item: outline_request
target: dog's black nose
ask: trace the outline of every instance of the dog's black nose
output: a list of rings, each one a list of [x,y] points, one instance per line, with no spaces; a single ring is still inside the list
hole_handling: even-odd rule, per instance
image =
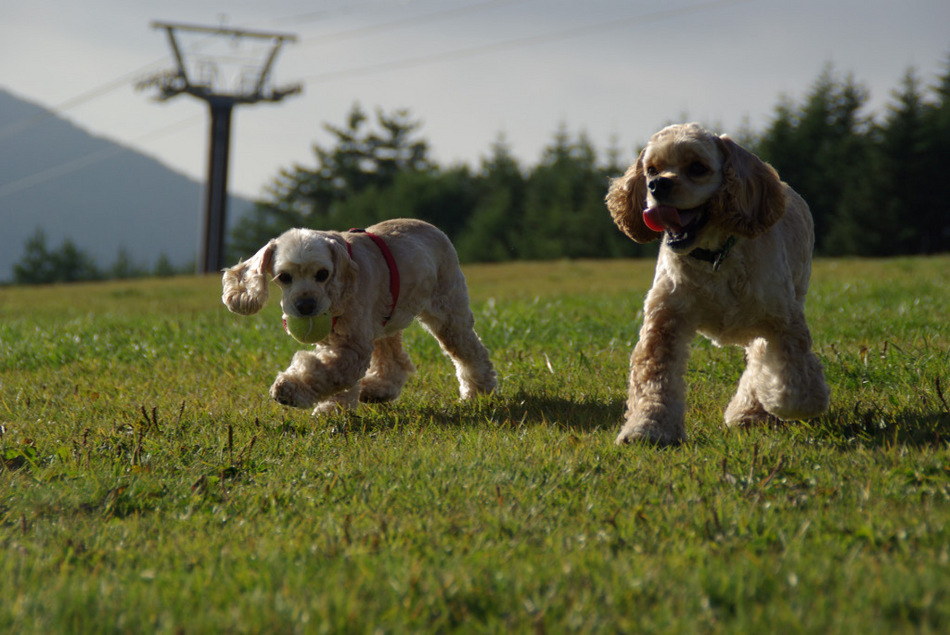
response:
[[[672,179],[665,177],[658,177],[650,180],[648,183],[648,187],[651,193],[656,197],[661,197],[670,193],[674,185],[674,181]]]
[[[295,301],[294,306],[298,313],[303,317],[307,317],[312,316],[316,312],[317,304],[315,299],[307,297],[301,298]]]

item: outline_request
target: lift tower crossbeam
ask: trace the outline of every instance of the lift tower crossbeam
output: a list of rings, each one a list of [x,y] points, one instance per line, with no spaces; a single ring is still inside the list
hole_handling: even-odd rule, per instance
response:
[[[157,87],[159,91],[157,98],[164,101],[185,93],[208,103],[211,118],[205,212],[199,258],[196,264],[197,272],[203,274],[217,272],[224,266],[224,241],[227,216],[227,191],[228,163],[232,112],[235,105],[263,102],[278,102],[287,97],[301,92],[300,83],[279,88],[269,85],[268,78],[279,51],[284,42],[296,42],[296,35],[164,22],[152,22],[153,28],[165,29],[178,68],[152,76],[139,83],[139,88]],[[214,60],[204,60],[211,72],[208,78],[199,77],[200,73],[192,72],[178,38],[179,32],[225,37],[237,42],[246,38],[269,43],[270,48],[263,61],[255,61],[255,67],[249,70],[245,67],[243,79],[232,86],[216,80],[219,63]]]

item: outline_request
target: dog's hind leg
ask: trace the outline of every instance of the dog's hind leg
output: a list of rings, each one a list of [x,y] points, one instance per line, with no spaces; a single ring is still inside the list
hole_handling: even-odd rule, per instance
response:
[[[401,331],[387,337],[381,338],[375,341],[370,367],[367,373],[360,383],[359,400],[365,402],[382,402],[391,401],[397,398],[409,377],[415,372],[415,368],[409,356],[403,348]]]
[[[474,317],[471,310],[464,279],[455,283],[446,291],[438,295],[438,299],[430,309],[422,312],[418,317],[423,326],[438,340],[443,350],[451,359],[455,366],[462,399],[467,399],[477,394],[491,393],[497,385],[496,373],[490,360],[489,352],[474,330]]]
[[[755,396],[767,412],[783,420],[800,420],[818,416],[827,410],[829,403],[829,391],[820,362],[811,349],[811,338],[803,317],[798,323],[768,339],[763,348],[760,371],[753,378]]]
[[[746,368],[740,379],[737,391],[727,407],[724,416],[726,424],[730,426],[734,425],[749,424],[766,420],[769,415],[756,395],[756,388],[762,369],[762,365],[767,343],[765,339],[757,338],[746,349]]]

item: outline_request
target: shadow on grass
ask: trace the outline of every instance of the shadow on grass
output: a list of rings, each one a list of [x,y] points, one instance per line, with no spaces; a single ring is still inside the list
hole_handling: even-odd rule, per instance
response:
[[[348,433],[367,433],[411,427],[433,426],[444,427],[510,429],[540,426],[554,426],[569,432],[593,432],[620,427],[624,403],[618,400],[605,402],[592,399],[570,399],[552,395],[519,393],[515,395],[480,398],[469,402],[449,402],[436,404],[398,403],[386,405],[362,405],[354,412],[327,417],[326,422],[336,431]]]
[[[556,395],[519,393],[512,395],[496,395],[466,402],[404,401],[388,404],[361,404],[356,411],[318,417],[316,425],[341,434],[365,434],[431,427],[483,429],[487,430],[553,427],[568,433],[618,432],[623,422],[624,403],[621,399],[571,398]],[[845,451],[861,448],[886,448],[895,446],[943,448],[950,442],[950,413],[920,409],[908,409],[892,412],[880,407],[858,404],[852,410],[834,409],[820,419],[804,422],[786,422],[778,421],[750,426],[751,431],[760,426],[772,427],[789,435],[833,446]],[[709,446],[723,432],[721,426],[694,421],[688,421],[689,445]],[[314,421],[300,425],[284,422],[283,433],[307,435],[314,431]]]
[[[578,432],[592,432],[619,427],[622,419],[624,405],[622,400],[601,401],[593,399],[571,399],[555,396],[543,395],[531,395],[523,393],[509,398],[498,399],[491,404],[489,420],[497,425],[509,425],[515,427],[535,425],[554,425],[569,431]],[[483,419],[474,422],[479,424]]]
[[[851,450],[859,447],[884,448],[903,446],[917,448],[945,448],[950,440],[950,413],[915,409],[903,409],[893,413],[881,407],[856,404],[852,410],[833,410],[819,420],[807,424],[808,434],[817,439],[835,446],[842,450]]]

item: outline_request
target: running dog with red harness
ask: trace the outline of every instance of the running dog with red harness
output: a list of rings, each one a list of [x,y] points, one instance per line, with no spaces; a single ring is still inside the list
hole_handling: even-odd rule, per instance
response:
[[[311,350],[297,351],[290,366],[278,375],[269,393],[280,404],[301,408],[315,407],[314,414],[355,407],[358,401],[378,402],[395,400],[415,369],[402,344],[401,332],[416,318],[437,340],[454,363],[462,399],[494,391],[497,378],[487,350],[476,333],[465,279],[454,248],[443,232],[428,223],[411,219],[394,219],[365,228],[344,232],[292,229],[265,244],[254,256],[224,271],[222,300],[230,311],[243,315],[255,314],[266,304],[271,279],[281,288],[281,307],[285,315],[296,319],[330,314],[334,323],[328,336]]]

